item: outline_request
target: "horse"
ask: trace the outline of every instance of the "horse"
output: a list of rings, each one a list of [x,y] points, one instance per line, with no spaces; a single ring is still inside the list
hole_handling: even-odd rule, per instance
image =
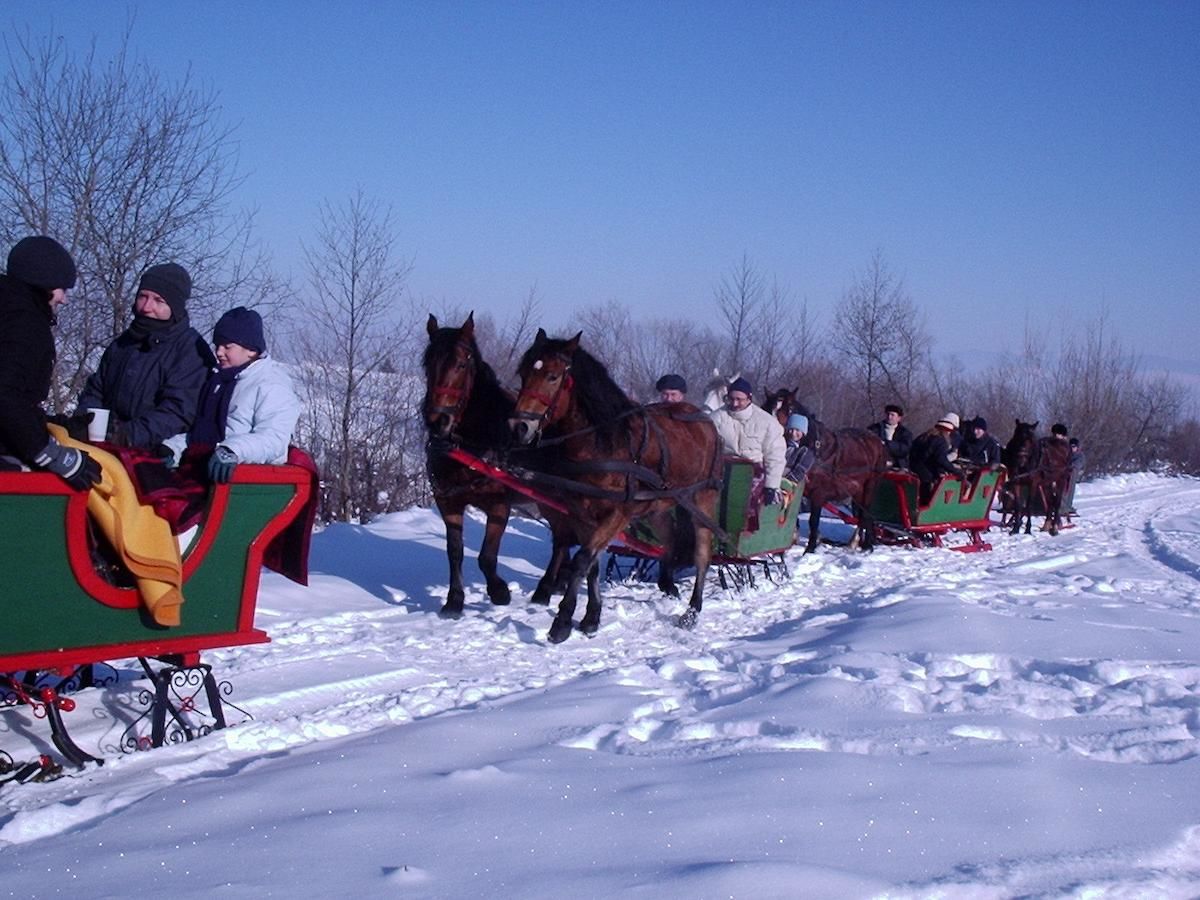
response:
[[[813,450],[816,460],[807,473],[803,490],[809,502],[809,534],[805,549],[805,554],[814,552],[819,541],[819,525],[822,508],[828,503],[837,503],[849,498],[857,523],[857,536],[860,547],[865,550],[873,549],[875,533],[870,509],[876,488],[888,466],[888,454],[881,440],[869,430],[849,428],[833,430],[820,421],[816,414],[796,399],[797,390],[780,389],[769,393],[763,407],[774,414],[781,424],[785,424],[788,416],[795,412],[807,416],[809,427],[803,442]]]
[[[422,359],[427,383],[423,404],[424,420],[429,439],[426,448],[426,461],[435,503],[445,525],[450,582],[446,600],[439,612],[441,618],[458,619],[463,614],[464,590],[462,576],[464,511],[470,505],[486,514],[485,535],[477,561],[486,581],[488,595],[494,605],[508,605],[511,600],[509,587],[496,573],[499,548],[513,505],[521,499],[498,481],[477,473],[446,455],[445,450],[456,444],[481,457],[500,455],[511,443],[508,422],[516,398],[502,387],[490,366],[482,358],[474,338],[473,312],[459,328],[441,327],[431,313],[426,325],[430,341]],[[552,560],[530,601],[547,605],[570,547],[553,511],[541,510],[550,522],[553,538]]]
[[[531,347],[523,355],[518,369],[521,385],[510,424],[514,438],[523,446],[537,442],[554,447],[560,460],[552,483],[571,510],[571,522],[580,547],[570,562],[566,590],[547,637],[554,644],[570,636],[580,583],[587,577],[588,601],[578,630],[590,636],[600,629],[601,605],[596,575],[598,555],[635,517],[663,521],[677,505],[690,512],[694,539],[693,559],[696,575],[688,609],[675,620],[681,628],[694,628],[702,607],[704,584],[711,554],[711,536],[721,478],[721,442],[709,418],[689,404],[635,405],[611,378],[603,364],[579,347],[582,331],[569,340],[551,338],[540,328]]]
[[[740,377],[740,371],[729,378],[722,376],[718,368],[713,368],[712,377],[706,385],[702,409],[707,412],[713,412],[724,407],[728,388],[728,384]]]
[[[1065,440],[1036,437],[1037,422],[1025,423],[1017,419],[1013,436],[1002,451],[1002,459],[1009,472],[1008,482],[1012,507],[1012,519],[1011,534],[1018,534],[1024,518],[1026,535],[1031,533],[1035,498],[1039,500],[1046,516],[1043,529],[1056,536],[1061,527],[1061,506],[1070,483],[1070,448]]]
[[[775,416],[781,425],[786,425],[787,418],[793,412],[799,411],[800,405],[798,401],[799,387],[791,390],[784,388],[773,391],[768,391],[762,406],[763,409]]]

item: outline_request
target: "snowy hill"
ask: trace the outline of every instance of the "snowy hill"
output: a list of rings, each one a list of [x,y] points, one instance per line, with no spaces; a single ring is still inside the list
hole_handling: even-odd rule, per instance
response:
[[[1197,896],[1200,878],[1200,482],[1138,474],[1080,486],[1080,525],[1058,537],[991,534],[991,554],[885,548],[867,556],[825,546],[813,557],[789,554],[790,580],[739,595],[711,587],[698,629],[683,633],[669,623],[683,605],[643,586],[609,585],[600,634],[551,647],[544,639],[552,612],[524,603],[548,554],[548,537],[538,524],[519,520],[504,540],[501,568],[515,588],[513,606],[490,607],[474,570],[466,617],[451,624],[435,617],[447,582],[440,520],[423,509],[390,515],[368,527],[334,526],[315,536],[312,585],[305,589],[267,573],[260,592],[258,620],[273,642],[209,655],[253,720],[186,744],[123,757],[115,748],[143,683],[128,662],[115,689],[83,692],[68,720],[79,743],[111,759],[70,778],[0,790],[0,864],[10,896],[116,897],[151,891],[177,897],[607,897],[822,897]],[[7,710],[0,721],[0,747],[44,748],[45,727],[23,710]]]

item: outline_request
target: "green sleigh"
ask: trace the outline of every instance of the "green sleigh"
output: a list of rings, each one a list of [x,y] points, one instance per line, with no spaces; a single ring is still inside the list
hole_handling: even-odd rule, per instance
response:
[[[71,491],[57,476],[43,473],[0,472],[0,594],[4,599],[4,626],[0,631],[0,709],[28,707],[36,717],[49,720],[53,742],[68,760],[77,765],[96,759],[77,747],[68,734],[60,714],[74,707],[68,693],[96,682],[93,667],[114,660],[137,658],[155,683],[150,737],[133,737],[135,747],[157,746],[167,738],[168,716],[178,730],[170,739],[187,739],[225,724],[220,694],[210,668],[199,660],[203,650],[268,642],[269,635],[253,626],[257,593],[264,557],[279,550],[285,537],[310,526],[314,474],[295,465],[245,465],[237,467],[229,484],[213,486],[199,529],[183,557],[182,623],[168,629],[156,624],[143,608],[136,588],[118,586],[101,575],[93,561],[85,494]],[[209,702],[208,724],[194,728],[181,710],[194,711],[201,687]],[[172,695],[183,681],[197,686],[192,696],[174,702]],[[166,665],[156,670],[150,660]]]

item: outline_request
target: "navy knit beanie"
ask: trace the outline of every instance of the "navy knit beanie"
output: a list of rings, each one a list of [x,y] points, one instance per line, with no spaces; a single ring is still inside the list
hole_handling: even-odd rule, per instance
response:
[[[165,263],[152,266],[143,273],[139,282],[138,291],[148,290],[158,294],[171,308],[174,320],[182,319],[186,311],[186,301],[190,298],[192,283],[189,273],[181,266],[175,263]]]
[[[735,391],[751,396],[753,395],[753,390],[751,385],[745,378],[739,377],[729,384],[728,389],[729,393]]]
[[[6,274],[17,280],[47,290],[74,288],[77,275],[75,264],[69,252],[55,240],[46,236],[31,236],[21,240],[11,249],[7,259]]]
[[[213,344],[218,345],[235,343],[249,350],[262,352],[266,349],[261,316],[255,311],[240,306],[223,313],[213,330]]]

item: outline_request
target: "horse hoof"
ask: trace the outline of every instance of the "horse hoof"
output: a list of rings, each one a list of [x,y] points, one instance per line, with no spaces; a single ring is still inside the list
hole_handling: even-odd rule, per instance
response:
[[[457,620],[462,618],[463,612],[462,607],[457,607],[443,606],[438,613],[439,618],[447,620]]]
[[[550,597],[550,592],[537,589],[531,597],[529,602],[536,605],[547,606],[549,605]]]
[[[571,622],[568,619],[565,623],[556,617],[548,633],[547,638],[550,643],[555,644],[563,643],[570,635],[572,628]]]
[[[501,586],[493,592],[489,592],[490,599],[493,605],[500,606],[505,606],[510,604],[511,600],[511,594],[506,584]]]
[[[676,627],[686,630],[693,630],[697,623],[699,613],[694,609],[690,608],[676,618]]]
[[[585,619],[579,623],[578,629],[581,633],[589,637],[595,636],[599,629],[599,622]]]

